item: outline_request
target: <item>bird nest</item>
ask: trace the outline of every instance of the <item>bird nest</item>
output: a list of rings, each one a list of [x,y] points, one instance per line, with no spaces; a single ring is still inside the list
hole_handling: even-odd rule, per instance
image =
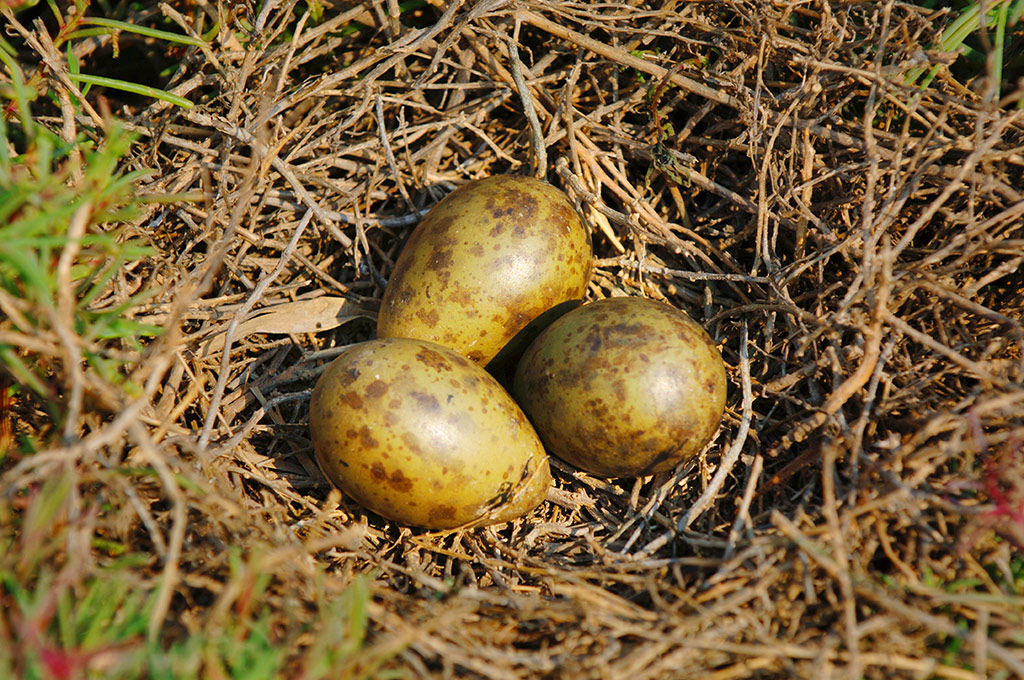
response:
[[[147,616],[151,637],[165,648],[222,626],[248,641],[257,629],[280,650],[281,673],[314,677],[322,665],[357,676],[683,678],[771,676],[982,677],[1024,673],[1024,557],[1024,213],[1021,91],[998,100],[993,76],[964,85],[931,49],[949,15],[904,3],[590,2],[291,2],[176,2],[143,12],[135,20],[197,37],[222,24],[200,49],[121,34],[118,46],[179,67],[159,86],[194,103],[192,109],[106,90],[106,104],[138,138],[125,168],[150,170],[139,192],[184,195],[185,202],[153,203],[121,235],[148,241],[154,252],[113,278],[94,305],[119,305],[144,289],[152,296],[129,307],[130,318],[164,330],[138,347],[121,346],[135,389],[111,390],[66,363],[59,339],[41,349],[0,338],[21,353],[42,352],[56,390],[83,396],[59,426],[27,390],[5,405],[14,436],[41,442],[34,453],[7,442],[0,513],[24,542],[33,489],[63,487],[49,562],[74,588],[113,567],[108,544],[146,558],[119,571],[155,598]],[[468,180],[502,173],[540,175],[568,192],[593,234],[596,261],[587,300],[629,295],[667,301],[703,324],[724,355],[730,382],[726,416],[702,454],[671,472],[633,480],[596,478],[553,459],[554,487],[542,506],[512,523],[447,533],[404,528],[363,510],[324,481],[313,461],[306,408],[315,379],[345,346],[373,337],[373,318],[401,245],[425,211]],[[67,67],[25,37],[23,58],[68,92]],[[54,107],[53,129],[97,130],[105,119]],[[82,42],[82,64],[111,62],[111,37]],[[934,67],[935,77],[923,88],[913,75]],[[22,20],[25,36],[45,29]]]

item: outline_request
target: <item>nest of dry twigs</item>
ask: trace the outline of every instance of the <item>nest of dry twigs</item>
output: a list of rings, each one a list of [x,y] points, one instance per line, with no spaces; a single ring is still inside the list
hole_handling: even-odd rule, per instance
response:
[[[1024,499],[1024,220],[1024,111],[946,77],[922,90],[902,83],[905,70],[925,58],[937,25],[928,11],[904,3],[530,2],[435,2],[396,17],[387,2],[327,3],[319,24],[300,2],[266,3],[258,16],[221,2],[221,19],[251,26],[182,56],[188,65],[167,88],[198,103],[191,111],[160,103],[117,110],[142,137],[132,163],[157,170],[143,188],[146,192],[201,191],[204,201],[155,208],[132,229],[158,247],[159,257],[127,274],[126,290],[148,285],[161,292],[136,314],[167,329],[139,361],[144,394],[125,398],[123,411],[83,422],[80,441],[8,464],[3,483],[22,489],[71,464],[83,483],[126,509],[102,530],[158,556],[148,573],[168,590],[154,615],[168,640],[216,623],[239,604],[227,546],[241,548],[253,572],[273,573],[265,605],[294,617],[326,578],[337,593],[358,573],[373,573],[369,645],[390,654],[383,665],[440,677],[821,677],[841,670],[851,677],[1023,675]],[[553,460],[556,487],[547,503],[517,523],[439,535],[395,526],[332,492],[313,463],[305,409],[312,383],[338,348],[373,336],[372,316],[404,239],[425,210],[466,180],[504,172],[539,173],[568,192],[593,230],[598,261],[589,299],[628,294],[667,300],[703,323],[726,357],[731,386],[726,419],[702,455],[673,473],[633,481],[596,479]],[[187,33],[204,12],[180,3],[162,7]],[[111,477],[118,466],[155,466],[158,477]]]

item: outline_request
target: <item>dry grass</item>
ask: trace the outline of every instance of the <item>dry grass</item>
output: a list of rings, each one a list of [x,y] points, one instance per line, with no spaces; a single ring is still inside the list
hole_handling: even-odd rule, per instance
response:
[[[185,31],[208,31],[214,12],[236,27],[201,50],[174,52],[185,64],[167,88],[198,103],[191,111],[137,100],[113,106],[142,137],[130,165],[155,169],[144,192],[202,191],[202,201],[154,208],[131,229],[159,251],[112,283],[112,300],[144,287],[160,291],[135,317],[167,329],[133,364],[140,392],[106,405],[84,385],[85,405],[63,444],[27,394],[11,405],[15,435],[29,433],[48,445],[32,455],[8,455],[1,480],[10,500],[63,473],[75,483],[65,522],[74,530],[87,514],[91,534],[153,557],[133,573],[158,592],[149,627],[166,644],[256,610],[266,612],[296,674],[322,622],[309,614],[361,574],[371,574],[368,642],[348,671],[372,675],[379,664],[417,676],[502,678],[985,677],[1024,675],[1024,453],[1024,112],[1011,96],[1000,105],[985,77],[968,89],[945,74],[924,90],[903,86],[902,73],[925,58],[939,22],[927,11],[904,3],[528,2],[436,2],[394,18],[396,1],[328,4],[317,24],[301,2],[265,3],[260,15],[246,15],[246,3],[180,2],[160,9]],[[703,323],[722,349],[732,382],[727,417],[700,459],[669,474],[634,481],[596,479],[554,461],[556,486],[543,506],[516,523],[464,532],[430,533],[396,527],[332,493],[312,462],[305,407],[315,378],[338,348],[371,337],[373,314],[404,238],[423,211],[465,180],[498,173],[541,173],[568,191],[593,229],[598,264],[589,299],[628,294],[667,300]],[[77,375],[54,357],[53,380],[69,391]],[[258,574],[273,574],[256,604],[245,589]],[[94,548],[76,569],[89,570],[107,559]],[[75,552],[62,547],[53,562],[70,565]]]

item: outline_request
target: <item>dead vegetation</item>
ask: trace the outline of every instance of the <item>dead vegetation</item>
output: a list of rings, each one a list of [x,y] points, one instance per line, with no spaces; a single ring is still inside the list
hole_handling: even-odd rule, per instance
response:
[[[9,500],[60,474],[74,480],[69,518],[90,514],[88,532],[153,557],[134,574],[159,592],[149,625],[167,643],[254,611],[267,613],[294,675],[304,671],[319,599],[335,597],[359,574],[372,575],[368,642],[348,663],[353,676],[403,668],[409,676],[509,678],[996,677],[1024,674],[1024,451],[1024,155],[1024,115],[1015,93],[996,102],[991,78],[964,85],[944,72],[924,90],[903,83],[907,70],[944,57],[927,51],[946,16],[905,3],[621,2],[435,2],[398,13],[398,2],[325,3],[321,21],[295,0],[277,3],[181,2],[159,7],[185,33],[202,34],[218,19],[234,26],[203,49],[175,50],[183,65],[166,88],[195,102],[193,110],[106,95],[140,140],[130,164],[156,170],[141,189],[148,193],[199,191],[201,201],[152,208],[130,231],[151,241],[159,253],[114,280],[107,305],[147,287],[159,292],[134,315],[166,329],[133,363],[136,394],[86,396],[71,437],[62,442],[27,396],[10,407],[15,433],[29,432],[51,444],[37,453],[8,455],[1,480]],[[669,474],[634,481],[594,479],[554,460],[556,483],[547,503],[518,523],[440,535],[396,527],[332,493],[312,463],[305,406],[315,377],[339,348],[372,336],[372,317],[402,241],[425,209],[467,179],[505,172],[540,173],[569,192],[592,227],[599,262],[588,296],[640,295],[669,301],[700,321],[719,344],[730,370],[731,394],[723,427],[698,460]],[[62,369],[56,354],[53,377],[69,395],[78,372]],[[273,574],[259,602],[245,590],[259,574]],[[81,571],[107,559],[86,549]],[[55,563],[72,562],[72,549],[61,549]]]

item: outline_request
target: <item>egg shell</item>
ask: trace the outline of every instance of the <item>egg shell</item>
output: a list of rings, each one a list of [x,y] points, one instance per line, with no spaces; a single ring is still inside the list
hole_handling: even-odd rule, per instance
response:
[[[316,459],[323,472],[337,487],[370,510],[402,524],[437,529],[508,521],[528,512],[543,501],[551,481],[548,459],[532,426],[507,392],[482,368],[452,350],[421,340],[396,338],[367,341],[348,348],[331,363],[314,388],[310,405],[310,427]]]
[[[516,370],[512,392],[533,423],[548,452],[594,474],[610,477],[641,476],[669,470],[698,453],[715,433],[724,412],[727,384],[723,359],[707,333],[686,314],[669,305],[644,298],[627,297],[600,300],[575,309],[551,324],[527,349]]]
[[[432,341],[450,347],[481,364],[489,363],[508,342],[548,309],[583,297],[592,271],[592,240],[569,198],[559,189],[537,178],[503,175],[472,181],[460,187],[436,204],[416,227],[400,253],[382,299],[377,328],[378,337],[408,337]]]

